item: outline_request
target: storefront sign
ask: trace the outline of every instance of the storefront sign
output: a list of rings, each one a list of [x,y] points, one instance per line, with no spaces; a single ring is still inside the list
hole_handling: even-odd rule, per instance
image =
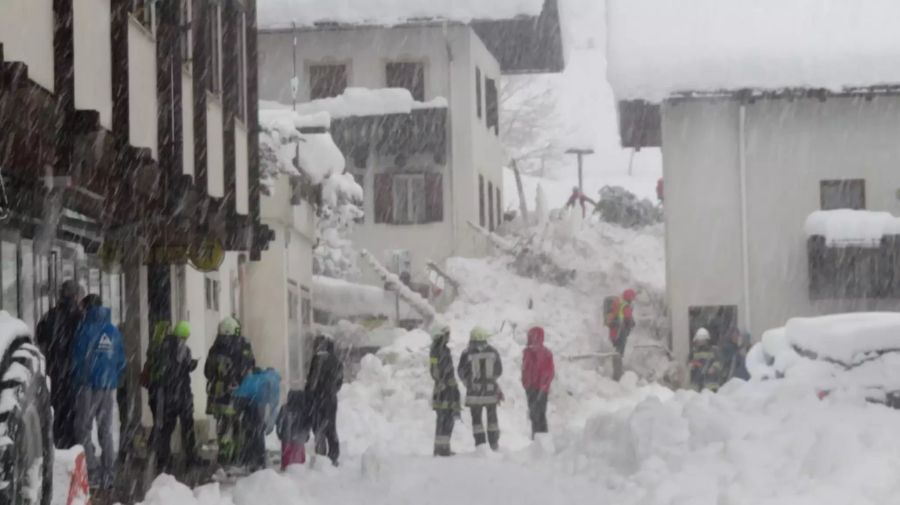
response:
[[[217,239],[206,239],[190,249],[190,260],[194,268],[202,272],[210,272],[217,271],[223,262],[225,257],[225,252],[224,247],[221,241]]]

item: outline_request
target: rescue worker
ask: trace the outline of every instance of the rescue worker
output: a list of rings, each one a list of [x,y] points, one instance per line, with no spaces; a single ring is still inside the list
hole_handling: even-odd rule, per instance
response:
[[[692,388],[699,392],[705,389],[716,392],[720,386],[722,367],[719,357],[719,352],[712,344],[710,332],[705,328],[701,328],[696,331],[692,341],[693,345],[692,356],[690,363],[690,379]]]
[[[181,321],[175,327],[173,332],[165,337],[158,350],[157,356],[159,376],[157,392],[160,410],[158,414],[162,421],[160,435],[157,441],[157,465],[161,471],[173,471],[170,452],[171,440],[176,424],[180,422],[181,432],[181,440],[187,465],[192,466],[198,464],[194,426],[194,404],[191,386],[191,373],[197,368],[198,362],[193,356],[187,342],[191,335],[191,328],[189,322]]]
[[[565,207],[568,209],[574,207],[576,203],[581,205],[583,217],[586,215],[586,204],[590,204],[592,208],[596,207],[597,203],[582,192],[578,186],[574,187]]]
[[[163,376],[161,353],[161,349],[166,338],[172,331],[171,325],[169,321],[160,321],[155,325],[153,334],[149,343],[146,353],[146,361],[141,373],[141,383],[143,387],[147,389],[149,405],[153,419],[153,428],[154,432],[161,429],[162,423],[158,407],[161,400],[159,393],[161,381]]]
[[[270,367],[265,369],[256,369],[244,379],[241,385],[234,392],[235,405],[239,421],[236,425],[240,428],[238,448],[238,465],[251,473],[266,467],[267,463],[266,456],[265,437],[275,425],[280,392],[281,377],[275,369]]]
[[[123,375],[126,363],[123,340],[119,331],[111,322],[111,312],[109,308],[103,307],[99,296],[93,294],[86,297],[82,303],[85,312],[83,320],[76,333],[73,351],[73,383],[64,385],[77,390],[76,415],[76,430],[78,438],[84,448],[92,483],[105,489],[112,488],[115,475],[116,448],[113,442],[113,413],[116,393]],[[93,425],[96,420],[98,431],[98,437],[103,457],[97,458],[92,440]]]
[[[502,374],[502,363],[498,351],[488,344],[489,333],[484,328],[476,327],[471,331],[469,347],[461,354],[458,370],[458,374],[466,388],[466,405],[470,410],[472,418],[472,426],[476,447],[488,442],[493,450],[498,450],[500,433],[497,411],[497,406],[503,398],[503,394],[497,382]],[[487,410],[487,427],[486,430],[482,413]]]
[[[546,414],[550,387],[555,375],[555,370],[552,352],[544,346],[545,333],[543,327],[535,326],[528,331],[527,336],[528,343],[523,352],[522,367],[522,384],[525,389],[532,428],[532,440],[538,433],[548,433],[549,429]]]
[[[55,446],[61,449],[68,449],[80,442],[75,434],[76,388],[72,387],[72,363],[75,334],[81,322],[82,314],[79,303],[80,288],[74,280],[66,280],[61,286],[57,305],[49,310],[41,319],[36,328],[36,341],[46,358],[47,374],[51,382],[51,405],[55,414],[53,420],[53,431]]]
[[[238,432],[236,412],[233,399],[233,392],[242,382],[247,375],[252,372],[255,366],[255,359],[249,341],[241,335],[240,323],[234,317],[226,317],[219,324],[216,339],[208,354],[203,373],[207,379],[208,406],[207,413],[214,416],[216,421],[219,463],[223,465],[234,465],[237,456],[236,437]]]
[[[433,409],[436,413],[436,425],[434,447],[434,456],[452,456],[451,440],[455,419],[460,417],[460,393],[457,383],[452,354],[448,346],[450,334],[450,328],[445,325],[437,325],[432,331],[432,344],[430,354],[430,371],[434,384],[432,402]]]
[[[325,455],[329,458],[334,466],[338,466],[338,459],[340,455],[340,445],[336,425],[338,402],[338,394],[343,384],[343,366],[335,351],[335,346],[332,339],[324,335],[318,335],[314,340],[313,346],[314,354],[310,364],[310,369],[307,381],[307,398],[311,406],[316,454]]]
[[[636,292],[632,289],[626,289],[620,297],[613,298],[611,305],[606,307],[605,322],[609,330],[609,338],[619,355],[624,358],[627,340],[635,324],[633,310],[633,304],[636,298]]]
[[[723,365],[723,371],[722,384],[733,378],[744,380],[749,380],[750,376],[746,366],[746,358],[750,348],[751,341],[751,337],[749,333],[734,329],[731,333],[729,338],[722,346],[721,360]]]

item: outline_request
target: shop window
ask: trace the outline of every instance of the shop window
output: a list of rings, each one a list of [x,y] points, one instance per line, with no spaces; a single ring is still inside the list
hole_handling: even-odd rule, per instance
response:
[[[477,116],[480,120],[482,117],[482,109],[483,105],[482,90],[482,76],[480,68],[476,67],[475,80],[476,88],[476,106]]]
[[[479,174],[478,183],[479,209],[479,223],[482,228],[485,228],[487,225],[486,221],[484,187],[484,177]]]
[[[0,279],[2,279],[2,309],[15,317],[19,316],[18,301],[19,288],[17,246],[15,242],[1,241],[0,246]]]
[[[301,323],[305,331],[312,327],[312,306],[310,289],[306,287],[301,287]]]
[[[826,180],[820,182],[820,188],[821,210],[827,210],[847,209],[860,210],[864,210],[866,206],[865,183],[865,179],[850,179],[846,180]]]
[[[419,224],[443,221],[443,181],[441,173],[422,172],[416,173],[388,174],[375,174],[375,222],[380,223],[405,225],[414,224]]]
[[[414,100],[422,102],[425,100],[425,72],[423,63],[407,62],[394,62],[386,64],[386,85],[390,88],[400,88],[407,89],[411,94]]]
[[[499,112],[498,91],[496,81],[492,79],[486,79],[485,85],[486,105],[487,125],[488,129],[494,129],[495,135],[499,135]]]
[[[342,95],[348,86],[347,66],[343,64],[322,64],[309,66],[310,88],[310,99],[314,100],[335,97]]]

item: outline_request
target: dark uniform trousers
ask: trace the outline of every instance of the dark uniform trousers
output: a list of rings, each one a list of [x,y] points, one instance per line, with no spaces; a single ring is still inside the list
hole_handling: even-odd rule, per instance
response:
[[[470,406],[473,432],[476,446],[482,445],[487,441],[493,449],[497,449],[499,445],[500,432],[496,404],[478,405]],[[487,410],[487,427],[485,427],[483,420],[483,411]]]

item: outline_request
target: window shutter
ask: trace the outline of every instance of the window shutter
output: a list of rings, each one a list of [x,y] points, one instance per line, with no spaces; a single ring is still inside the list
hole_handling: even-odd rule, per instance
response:
[[[375,203],[375,223],[393,223],[393,177],[389,174],[375,174],[374,181]]]
[[[438,173],[426,173],[425,178],[426,212],[426,222],[443,222],[444,215],[442,174]]]

